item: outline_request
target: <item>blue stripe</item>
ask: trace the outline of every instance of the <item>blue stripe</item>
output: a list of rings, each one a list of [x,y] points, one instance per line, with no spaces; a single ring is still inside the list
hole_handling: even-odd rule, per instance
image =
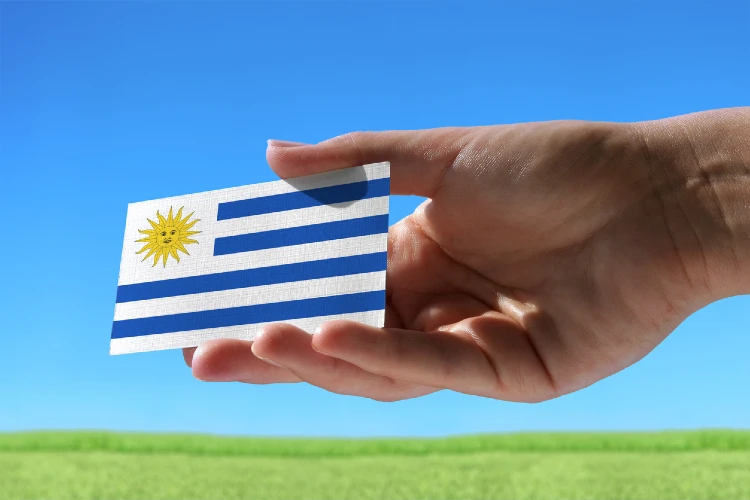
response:
[[[146,335],[206,329],[269,322],[287,321],[295,319],[379,310],[385,308],[385,290],[273,303],[178,314],[118,321],[114,322],[111,339],[134,337]]]
[[[222,203],[218,206],[217,221],[256,215],[330,204],[341,203],[390,195],[390,178],[373,180],[293,192]]]
[[[266,285],[381,271],[386,269],[387,252],[375,253],[311,261],[252,269],[227,272],[119,286],[117,290],[117,303],[210,292]]]
[[[234,236],[216,238],[214,244],[214,252],[215,256],[317,242],[384,233],[388,232],[388,215],[374,216],[281,229],[246,234]]]

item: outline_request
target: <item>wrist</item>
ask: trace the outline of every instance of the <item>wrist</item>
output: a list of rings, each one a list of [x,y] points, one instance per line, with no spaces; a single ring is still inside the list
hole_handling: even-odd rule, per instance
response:
[[[734,295],[750,293],[750,108],[737,108],[692,114],[668,119],[639,123],[634,126],[643,145],[646,168],[664,208],[664,217],[672,236],[676,250],[684,261],[692,282],[699,284],[698,288],[707,295],[703,298],[706,303]]]

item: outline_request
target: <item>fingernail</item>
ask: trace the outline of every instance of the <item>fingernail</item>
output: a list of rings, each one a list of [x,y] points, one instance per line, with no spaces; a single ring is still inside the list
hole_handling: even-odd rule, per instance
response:
[[[303,146],[308,144],[300,142],[288,141],[272,139],[268,139],[267,143],[269,147],[287,148],[294,147]]]
[[[282,365],[274,361],[267,358],[261,357],[256,355],[257,358],[271,365],[281,368],[287,368]]]

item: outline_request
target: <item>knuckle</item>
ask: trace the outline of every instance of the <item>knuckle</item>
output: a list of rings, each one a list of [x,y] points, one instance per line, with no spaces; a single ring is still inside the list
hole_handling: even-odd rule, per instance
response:
[[[355,143],[362,140],[366,138],[369,132],[361,131],[354,131],[338,136],[343,140],[349,141]]]

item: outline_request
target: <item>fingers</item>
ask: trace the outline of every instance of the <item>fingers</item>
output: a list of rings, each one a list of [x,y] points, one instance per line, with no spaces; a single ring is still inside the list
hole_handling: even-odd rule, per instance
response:
[[[396,381],[390,378],[370,373],[347,362],[316,352],[312,347],[312,336],[299,328],[285,324],[275,324],[265,328],[263,333],[256,338],[252,348],[254,354],[258,357],[283,366],[302,380],[332,392],[341,394],[362,396],[381,401],[393,401],[416,397],[434,392],[434,388]]]
[[[287,369],[271,365],[257,358],[252,351],[252,343],[247,341],[231,339],[220,339],[207,342],[195,349],[191,361],[193,375],[200,380],[215,382],[224,382],[235,381],[258,384],[263,384],[281,382],[299,382],[298,378]]]
[[[186,348],[182,349],[183,356],[184,360],[187,365],[187,366],[192,368],[192,362],[194,354],[194,353],[196,349],[197,348],[194,347],[190,348]]]
[[[478,348],[461,337],[450,333],[438,332],[428,333],[408,330],[382,329],[348,321],[333,321],[326,324],[321,331],[314,335],[312,346],[318,352],[344,360],[370,372],[417,383],[467,392],[471,392],[479,386],[478,381],[485,387],[491,386],[496,378],[493,368]]]
[[[506,318],[491,317],[487,318],[473,318],[459,325],[456,332],[425,332],[377,328],[348,321],[332,321],[323,326],[322,330],[314,335],[312,345],[316,351],[348,362],[368,372],[399,380],[472,394],[513,401],[538,401],[552,398],[555,394],[548,375],[525,335],[519,332],[517,324]]]
[[[470,140],[475,128],[443,128],[437,129],[409,131],[363,132],[351,133],[331,139],[315,145],[308,145],[284,141],[268,140],[267,159],[272,169],[282,178],[313,174],[343,168],[384,161],[391,162],[391,190],[393,194],[406,194],[431,197],[438,187],[445,172],[450,168],[462,149]]]

